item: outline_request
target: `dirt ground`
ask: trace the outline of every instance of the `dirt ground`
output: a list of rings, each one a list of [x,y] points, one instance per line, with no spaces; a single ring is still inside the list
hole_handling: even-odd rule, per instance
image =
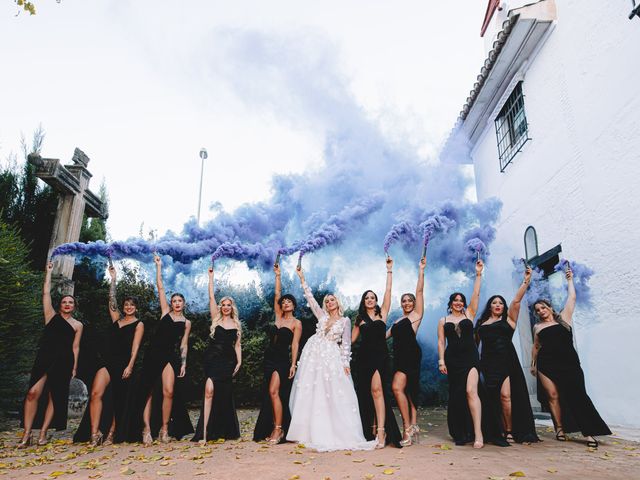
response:
[[[239,410],[243,436],[239,441],[213,442],[201,447],[186,440],[173,442],[167,445],[156,444],[147,448],[132,443],[92,449],[85,444],[70,444],[71,430],[55,434],[50,445],[19,450],[14,448],[20,434],[18,428],[0,433],[0,478],[60,479],[158,479],[163,477],[190,478],[199,476],[219,480],[238,480],[252,477],[261,480],[280,479],[285,480],[392,479],[510,479],[520,477],[535,479],[640,479],[640,444],[613,437],[603,438],[597,450],[589,449],[580,437],[570,436],[570,442],[557,442],[548,427],[540,426],[539,433],[544,442],[532,445],[514,445],[506,449],[488,445],[480,450],[454,446],[447,434],[445,411],[441,409],[428,409],[420,412],[420,424],[423,431],[420,443],[404,449],[389,447],[377,451],[319,453],[295,444],[272,446],[251,441],[252,428],[257,414],[255,410]]]

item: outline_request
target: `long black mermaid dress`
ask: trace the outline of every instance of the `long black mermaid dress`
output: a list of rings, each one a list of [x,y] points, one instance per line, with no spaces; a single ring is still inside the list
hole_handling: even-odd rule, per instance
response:
[[[502,418],[502,404],[500,400],[500,392],[505,379],[509,378],[511,398],[511,433],[515,442],[520,443],[531,443],[539,441],[536,431],[526,381],[512,341],[514,330],[506,320],[502,319],[490,324],[484,324],[476,329],[481,341],[480,371],[487,393],[486,408],[490,408],[498,419]]]
[[[61,315],[57,314],[45,325],[43,334],[40,340],[29,383],[29,389],[35,385],[43,376],[47,376],[44,388],[39,399],[37,412],[33,423],[32,428],[41,429],[50,394],[53,403],[54,413],[52,421],[49,427],[58,430],[66,430],[68,409],[69,389],[74,363],[73,344],[76,332],[70,324]]]
[[[273,324],[268,332],[270,341],[265,351],[264,358],[263,398],[258,418],[254,430],[253,441],[261,441],[268,437],[272,432],[274,425],[272,404],[269,392],[269,386],[273,373],[277,373],[279,377],[279,395],[282,405],[282,441],[284,443],[291,419],[289,405],[289,399],[293,380],[288,378],[291,363],[290,356],[290,350],[293,340],[293,331],[287,327],[277,327]]]
[[[94,363],[89,367],[82,366],[82,370],[89,373],[83,373],[83,380],[87,386],[90,400],[92,386],[95,375],[101,368],[106,368],[109,374],[110,380],[102,399],[102,410],[99,425],[99,431],[106,435],[110,430],[114,416],[117,423],[113,442],[121,442],[126,440],[128,436],[127,430],[130,423],[130,416],[134,400],[131,376],[123,380],[122,375],[130,360],[133,341],[135,334],[136,328],[140,321],[136,320],[128,325],[120,326],[119,322],[114,322],[110,325],[107,340],[101,351],[91,359]],[[83,417],[73,438],[73,442],[82,442],[91,440],[90,405],[88,401]],[[83,363],[87,356],[81,355],[80,363]]]
[[[410,318],[406,317],[394,323],[391,329],[391,335],[393,339],[394,374],[399,371],[405,374],[407,378],[406,388],[406,392],[410,400],[414,406],[418,407],[420,368],[422,356],[421,349],[417,341]]]
[[[356,389],[363,432],[366,440],[373,440],[377,437],[372,428],[376,421],[376,414],[371,391],[371,382],[376,370],[379,374],[382,384],[385,407],[385,420],[386,444],[392,444],[401,449],[400,441],[402,437],[392,407],[392,397],[388,388],[391,380],[391,374],[389,366],[389,354],[386,339],[386,323],[381,320],[375,320],[365,319],[359,326],[361,339],[358,352],[356,366],[357,378]]]
[[[472,321],[466,318],[458,322],[458,331],[454,323],[445,321],[444,330],[447,342],[444,357],[449,385],[449,396],[447,418],[449,432],[456,445],[463,445],[474,441],[475,437],[471,413],[469,409],[466,391],[467,379],[470,371],[474,368],[479,371],[479,356],[474,337],[474,327]],[[510,445],[502,438],[499,418],[487,403],[487,397],[483,382],[479,379],[477,390],[482,404],[481,425],[484,441],[493,443],[500,446],[506,446]]]
[[[229,439],[236,439],[240,437],[239,425],[233,396],[232,379],[237,360],[235,346],[238,336],[238,329],[226,329],[219,325],[214,329],[214,336],[210,338],[205,352],[204,365],[206,379],[211,379],[214,387],[214,394],[208,420],[207,431],[207,439],[212,440],[220,438]],[[204,405],[202,406],[193,441],[203,440]]]
[[[586,391],[583,371],[576,351],[574,347],[571,327],[559,324],[540,329],[538,336],[541,347],[537,357],[537,371],[549,378],[555,385],[558,391],[561,409],[561,425],[564,432],[569,433],[579,431],[585,436],[611,435],[610,430],[597,411]],[[548,409],[548,401],[545,390],[538,381],[538,398],[542,405]]]
[[[163,400],[162,383],[162,372],[168,363],[174,370],[175,380],[171,414],[168,426],[168,435],[180,440],[183,436],[193,432],[193,428],[183,399],[181,390],[183,378],[178,377],[181,366],[179,347],[184,334],[186,325],[184,321],[174,321],[170,315],[166,313],[161,319],[146,351],[136,388],[136,397],[134,409],[131,413],[131,425],[128,437],[130,441],[141,441],[143,424],[143,413],[148,397],[152,396],[150,427],[152,436],[156,437],[162,425],[162,404]]]

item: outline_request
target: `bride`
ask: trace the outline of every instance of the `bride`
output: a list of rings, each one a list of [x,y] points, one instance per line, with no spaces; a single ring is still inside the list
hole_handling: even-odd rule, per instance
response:
[[[316,332],[307,342],[302,353],[290,396],[291,421],[286,440],[304,443],[307,447],[322,451],[345,450],[370,450],[375,448],[376,441],[367,441],[363,435],[357,399],[350,373],[349,365],[351,354],[351,321],[343,315],[343,309],[337,297],[331,293],[324,297],[322,308],[318,305],[305,281],[302,269],[298,268],[297,273],[301,281],[305,297],[312,311],[318,320]]]

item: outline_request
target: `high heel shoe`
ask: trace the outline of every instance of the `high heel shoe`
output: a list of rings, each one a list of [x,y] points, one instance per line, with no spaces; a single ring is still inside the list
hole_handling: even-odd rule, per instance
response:
[[[142,433],[142,440],[143,446],[148,446],[152,445],[153,441],[153,439],[150,430],[143,430]]]
[[[107,436],[102,443],[103,446],[108,446],[113,445],[114,441],[114,432],[112,431],[110,431]]]
[[[33,445],[34,441],[33,437],[33,433],[29,432],[30,433],[25,436],[24,434],[20,442],[17,444],[16,448],[19,449],[24,449],[28,447],[29,446]]]
[[[378,434],[377,442],[375,446],[375,449],[381,449],[385,447],[386,445],[386,435],[385,428],[383,427],[379,427],[375,430],[377,430]],[[379,438],[379,434],[380,430],[382,433],[382,439]]]
[[[47,438],[46,435],[43,439],[43,437],[39,437],[36,443],[39,446],[44,446],[48,444],[49,442],[48,436]]]
[[[413,443],[415,443],[419,444],[420,442],[420,428],[417,424],[413,424],[409,427],[412,431],[412,435],[411,433]]]
[[[159,441],[162,443],[166,443],[164,444],[170,443],[170,438],[168,434],[168,429],[164,428],[161,428],[159,432]]]
[[[91,435],[91,441],[90,446],[92,447],[96,447],[102,444],[103,442],[103,434],[99,431],[94,434]]]
[[[596,449],[598,448],[599,444],[598,440],[593,437],[588,437],[586,438],[591,438],[591,440],[587,440],[587,447],[591,448]]]
[[[276,445],[280,443],[284,435],[284,433],[282,430],[282,426],[280,425],[274,425],[274,429],[278,432],[276,435],[272,436],[268,439],[268,443],[271,445]]]
[[[412,441],[413,430],[410,425],[409,428],[404,429],[404,434],[407,438],[404,438],[399,442],[402,447],[406,447],[411,446],[413,442]]]
[[[567,439],[566,435],[564,432],[562,427],[557,427],[555,435],[557,441],[566,441]]]

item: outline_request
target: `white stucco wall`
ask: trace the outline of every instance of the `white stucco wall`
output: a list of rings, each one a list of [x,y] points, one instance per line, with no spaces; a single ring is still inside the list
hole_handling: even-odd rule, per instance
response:
[[[479,200],[497,195],[504,203],[492,264],[508,266],[511,256],[524,256],[523,235],[528,224],[537,229],[540,254],[561,242],[564,257],[586,264],[596,271],[590,283],[595,306],[590,311],[580,307],[575,318],[578,350],[586,376],[588,392],[603,416],[610,424],[640,427],[640,410],[635,406],[640,394],[640,365],[635,352],[640,345],[640,197],[640,64],[637,60],[640,41],[640,19],[627,20],[626,2],[602,2],[598,0],[557,0],[558,16],[557,24],[537,56],[529,65],[524,77],[525,108],[531,139],[504,172],[500,174],[494,126],[492,120],[472,150]],[[512,295],[514,286],[505,275],[503,292]]]

